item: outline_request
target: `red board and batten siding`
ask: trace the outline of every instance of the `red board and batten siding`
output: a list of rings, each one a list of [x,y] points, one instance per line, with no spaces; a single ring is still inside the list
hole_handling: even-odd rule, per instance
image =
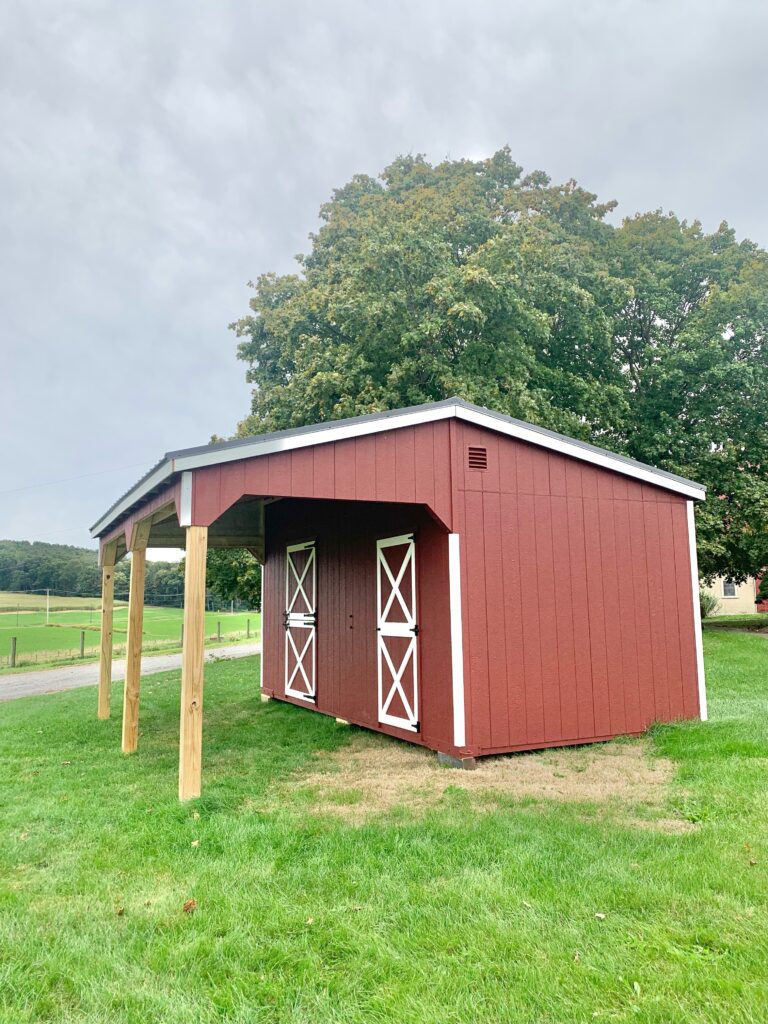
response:
[[[208,526],[243,495],[326,500],[327,555],[318,550],[318,584],[326,609],[318,620],[318,709],[396,735],[376,722],[375,539],[412,529],[418,515],[433,525],[419,530],[417,555],[421,617],[434,602],[442,612],[420,638],[422,733],[406,737],[454,753],[448,600],[447,532],[460,535],[466,741],[461,753],[489,753],[590,740],[641,731],[654,721],[697,716],[699,708],[686,500],[668,491],[488,430],[452,419],[206,467],[193,471],[192,522]],[[309,504],[283,501],[267,509],[265,689],[282,696],[284,546],[317,534],[300,527]],[[469,468],[467,447],[487,448],[487,469]],[[367,625],[349,630],[348,615]]]
[[[468,750],[483,753],[605,738],[616,734],[641,732],[656,720],[697,717],[699,705],[686,500],[664,490],[458,421],[452,425],[455,529],[461,534]],[[468,468],[467,447],[487,447],[488,467],[484,470]]]
[[[454,752],[451,698],[451,652],[449,640],[448,547],[447,532],[421,506],[413,505],[288,499],[266,506],[266,557],[264,574],[264,692],[307,708],[307,702],[285,695],[283,614],[285,609],[286,545],[315,539],[317,567],[317,687],[315,709],[441,751]],[[412,532],[417,537],[417,612],[420,630],[420,731],[416,734],[378,723],[377,695],[376,566],[376,540]]]
[[[412,503],[425,504],[449,530],[452,520],[449,420],[436,422],[231,462],[195,470],[193,474],[193,505],[192,522],[196,525],[209,525],[243,495]]]
[[[306,706],[306,702],[284,695],[284,635],[285,545],[318,538],[317,710],[454,754],[453,736],[447,534],[453,521],[450,430],[449,421],[439,421],[197,469],[192,475],[192,524],[210,525],[243,495],[284,498],[266,507],[266,557],[264,571],[264,692]],[[378,724],[375,604],[376,596],[376,540],[418,529],[417,564],[420,628],[419,648],[421,728],[418,735]]]

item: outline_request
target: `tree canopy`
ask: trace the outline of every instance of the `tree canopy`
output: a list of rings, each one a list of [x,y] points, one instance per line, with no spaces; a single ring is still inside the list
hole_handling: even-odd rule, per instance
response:
[[[702,482],[708,487],[708,501],[697,509],[701,571],[708,576],[721,573],[740,578],[768,564],[768,470],[766,428],[768,421],[768,254],[749,240],[739,241],[724,222],[713,234],[661,210],[635,215],[616,227],[605,218],[615,208],[571,181],[556,186],[542,171],[525,175],[506,148],[485,161],[449,160],[433,166],[422,157],[399,157],[376,178],[358,174],[320,209],[321,225],[294,275],[265,274],[256,281],[248,315],[233,324],[254,390],[250,415],[239,425],[241,435],[437,400],[453,395],[586,440]]]
[[[206,589],[222,601],[238,600],[245,603],[249,609],[261,609],[261,566],[250,552],[241,548],[231,549],[212,549],[207,552],[206,581]]]

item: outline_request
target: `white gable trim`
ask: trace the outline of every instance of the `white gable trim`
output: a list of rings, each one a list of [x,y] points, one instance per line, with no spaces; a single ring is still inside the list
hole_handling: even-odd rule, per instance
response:
[[[580,460],[692,498],[704,500],[706,493],[705,489],[693,484],[673,479],[652,468],[628,463],[611,453],[582,447],[578,444],[559,437],[554,437],[516,423],[505,423],[492,416],[460,408],[456,411],[458,417],[474,424]]]
[[[112,511],[100,519],[91,530],[92,537],[100,534],[116,519],[159,484],[176,473],[354,438],[454,418],[470,423],[659,487],[692,499],[703,500],[706,493],[704,488],[689,482],[671,478],[660,471],[627,462],[609,452],[583,446],[577,442],[544,433],[520,423],[511,423],[488,414],[458,405],[445,405],[437,407],[415,410],[368,420],[350,422],[339,426],[327,425],[319,429],[283,437],[259,440],[227,448],[193,452],[166,459],[153,474],[125,496]]]
[[[449,406],[441,409],[426,410],[362,422],[344,424],[338,427],[326,426],[321,429],[287,437],[254,442],[212,453],[204,452],[182,456],[175,460],[176,470],[195,469],[214,464],[219,464],[359,437],[450,418],[457,414],[457,407]]]
[[[457,418],[492,431],[503,434],[660,487],[692,498],[701,499],[705,498],[705,490],[701,487],[671,478],[656,470],[628,463],[611,453],[584,447],[576,442],[543,433],[521,424],[505,422],[493,416],[458,406],[447,406],[442,408],[419,411],[365,422],[351,423],[335,428],[331,426],[289,437],[260,441],[214,452],[204,452],[182,456],[175,460],[175,471],[192,469],[358,437],[451,418]]]

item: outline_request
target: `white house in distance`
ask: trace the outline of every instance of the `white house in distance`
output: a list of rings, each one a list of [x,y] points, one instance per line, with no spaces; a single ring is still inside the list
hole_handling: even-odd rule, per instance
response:
[[[752,614],[765,608],[756,606],[758,583],[754,577],[748,577],[744,583],[735,583],[725,577],[717,577],[711,586],[702,585],[702,589],[708,592],[718,599],[719,605],[712,615],[719,616]]]

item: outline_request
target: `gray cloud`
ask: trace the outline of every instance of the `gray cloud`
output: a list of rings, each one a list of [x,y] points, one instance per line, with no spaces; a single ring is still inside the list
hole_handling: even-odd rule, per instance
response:
[[[376,173],[399,152],[481,157],[509,142],[516,160],[620,201],[620,215],[660,206],[713,227],[724,217],[743,235],[768,244],[768,221],[761,180],[766,147],[764,46],[768,15],[764,4],[697,0],[546,0],[538,3],[436,0],[367,4],[328,0],[313,2],[129,3],[92,0],[7,1],[0,11],[0,339],[0,536],[86,544],[88,524],[163,451],[233,431],[250,398],[227,323],[247,310],[247,280],[268,269],[289,270],[330,191],[357,172]],[[10,488],[103,471],[79,481],[7,493]]]

